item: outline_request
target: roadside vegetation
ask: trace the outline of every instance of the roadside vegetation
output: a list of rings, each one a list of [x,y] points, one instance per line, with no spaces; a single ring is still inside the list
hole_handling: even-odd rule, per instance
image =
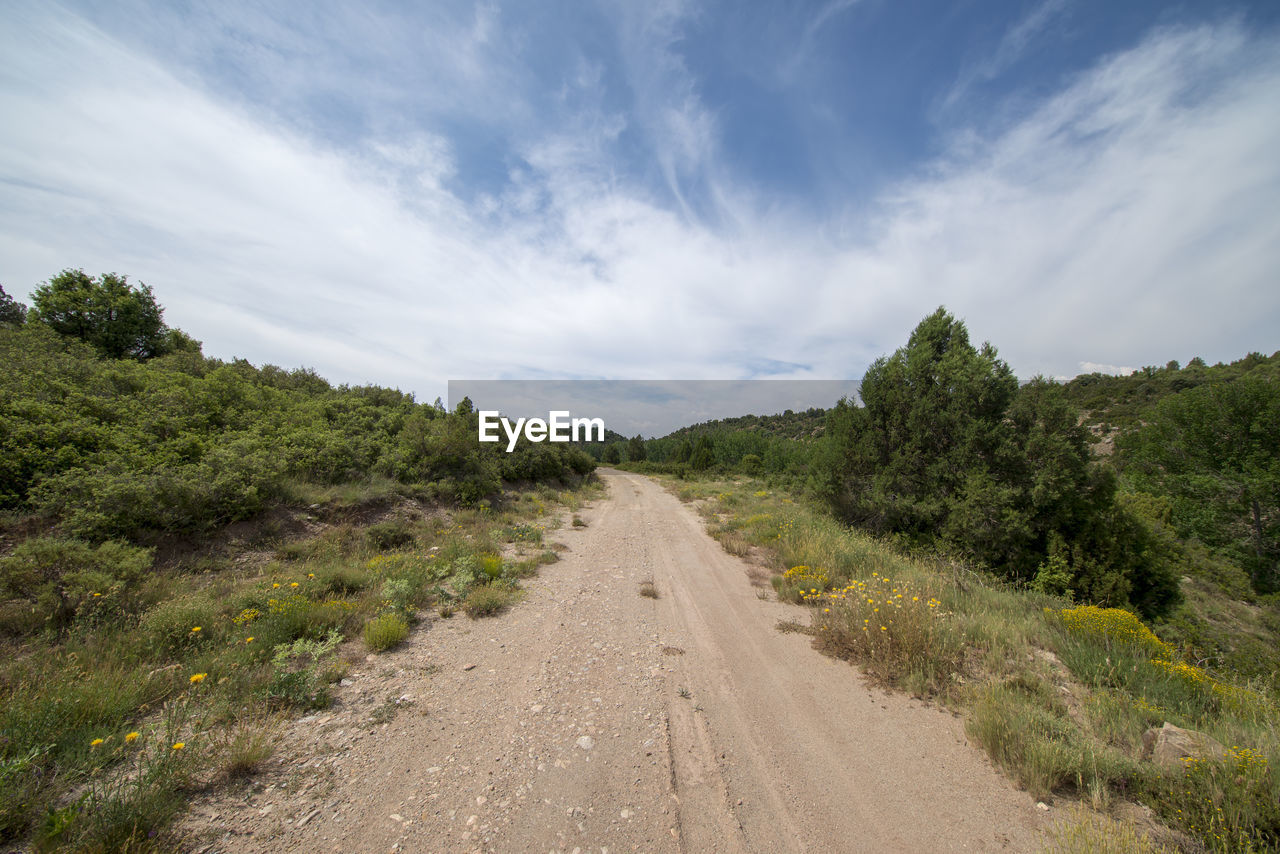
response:
[[[815,648],[856,663],[878,683],[964,711],[968,731],[1017,782],[1040,800],[1064,794],[1105,812],[1128,800],[1149,805],[1164,824],[1211,851],[1276,851],[1280,845],[1280,732],[1280,706],[1270,681],[1205,670],[1184,648],[1163,641],[1130,611],[1082,604],[992,576],[939,553],[909,553],[890,541],[842,525],[818,504],[752,479],[670,481],[680,498],[697,502],[716,539],[774,568],[772,583],[779,598],[808,608]],[[1167,723],[1209,735],[1226,748],[1221,758],[1201,758],[1169,771],[1144,759],[1142,733]]]
[[[510,456],[475,442],[475,417],[466,401],[451,413],[390,388],[333,386],[312,372],[204,358],[197,341],[167,327],[150,291],[119,278],[65,271],[38,290],[30,312],[0,293],[0,660],[0,843],[44,850],[140,851],[172,849],[167,827],[194,790],[244,779],[271,756],[280,718],[324,706],[351,657],[393,649],[427,618],[490,616],[520,599],[519,581],[556,557],[543,535],[594,490],[589,456],[562,446],[523,446]]]
[[[967,730],[1014,779],[1040,799],[1067,794],[1103,811],[1136,801],[1154,810],[1158,844],[1188,851],[1280,851],[1280,596],[1280,356],[1252,355],[1229,366],[1169,365],[1122,381],[1089,376],[1066,386],[1039,377],[1020,385],[989,344],[973,347],[963,324],[941,309],[923,320],[904,347],[872,364],[861,384],[861,401],[841,401],[826,413],[822,433],[802,429],[792,441],[750,426],[753,436],[732,441],[707,429],[695,440],[716,449],[789,440],[792,456],[722,457],[702,468],[664,456],[665,438],[623,467],[670,475],[681,498],[697,501],[725,550],[770,565],[778,598],[810,608],[813,644],[825,653],[855,662],[879,683],[965,710]],[[1081,825],[1061,838],[1076,841],[1099,838],[1096,826]],[[1160,747],[1169,739],[1183,739],[1171,754]],[[1082,414],[1075,403],[1084,398],[1096,409]],[[1112,405],[1122,429],[1106,421]],[[1148,850],[1138,835],[1131,850]]]
[[[1149,806],[1158,822],[1142,832],[1114,832],[1105,819],[1079,814],[1058,828],[1056,850],[1280,851],[1280,429],[1280,356],[1253,354],[1229,365],[1170,364],[1124,377],[1085,376],[1064,385],[1039,377],[1020,385],[990,345],[972,346],[964,325],[941,308],[921,322],[903,347],[873,364],[862,381],[860,401],[841,401],[828,411],[714,422],[646,443],[643,456],[616,444],[623,469],[667,475],[681,499],[696,501],[725,550],[772,567],[775,594],[810,610],[809,627],[790,621],[779,628],[809,631],[818,650],[856,663],[878,683],[965,711],[967,731],[1011,777],[1039,799],[1065,796],[1117,816],[1132,802]],[[1159,747],[1165,737],[1187,739],[1169,754]],[[1190,732],[1156,735],[1167,724]]]

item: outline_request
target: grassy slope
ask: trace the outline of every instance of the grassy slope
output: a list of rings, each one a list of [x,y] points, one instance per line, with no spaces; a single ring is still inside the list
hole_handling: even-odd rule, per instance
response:
[[[576,509],[584,494],[541,486],[534,491],[511,494],[499,509],[452,510],[398,497],[392,484],[314,488],[231,533],[221,532],[150,568],[133,601],[136,614],[104,606],[81,614],[70,631],[60,634],[10,631],[0,669],[0,724],[5,758],[0,765],[0,840],[32,839],[43,848],[77,850],[151,850],[169,847],[164,831],[192,788],[224,784],[251,773],[270,753],[276,719],[327,703],[327,685],[343,674],[343,655],[388,648],[405,637],[423,608],[482,617],[519,598],[519,579],[556,556],[541,540],[564,506]],[[94,604],[120,595],[110,590]]]
[[[873,538],[841,527],[818,509],[750,480],[671,483],[684,500],[700,500],[711,531],[729,551],[743,555],[757,549],[776,570],[774,585],[780,597],[808,606],[816,648],[858,662],[876,681],[965,710],[968,731],[1010,775],[1037,797],[1070,794],[1104,810],[1133,799],[1150,806],[1169,829],[1168,840],[1195,840],[1214,851],[1280,850],[1280,738],[1276,697],[1265,684],[1245,685],[1219,679],[1180,657],[1126,612],[1071,608],[1071,603],[999,584],[943,557],[906,557]],[[1209,733],[1230,749],[1224,762],[1190,763],[1183,773],[1163,774],[1141,759],[1142,732],[1167,722]],[[1066,835],[1087,848],[1089,839],[1119,839],[1114,833],[1089,830],[1091,820],[1074,825]],[[1135,834],[1132,850],[1145,850]]]
[[[1174,551],[1181,558],[1185,604],[1156,628],[1162,636],[1182,647],[1188,659],[1237,679],[1269,681],[1272,691],[1280,688],[1280,597],[1257,598],[1246,573],[1231,561],[1196,542],[1180,541]],[[1081,410],[1084,421],[1098,439],[1095,449],[1107,464],[1123,464],[1122,456],[1114,453],[1115,441],[1140,425],[1163,398],[1206,384],[1231,382],[1241,377],[1275,375],[1280,369],[1280,351],[1268,357],[1256,353],[1227,364],[1150,367],[1126,376],[1082,375],[1064,385],[1066,396]],[[1166,536],[1176,538],[1171,529]]]

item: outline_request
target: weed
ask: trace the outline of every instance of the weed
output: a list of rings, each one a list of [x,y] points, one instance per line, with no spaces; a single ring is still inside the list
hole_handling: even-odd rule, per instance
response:
[[[379,652],[391,649],[403,642],[409,635],[409,624],[397,613],[385,613],[372,619],[366,623],[363,634],[366,645],[374,652]]]
[[[1172,850],[1151,840],[1147,833],[1140,834],[1130,826],[1092,812],[1083,807],[1077,806],[1052,826],[1049,832],[1051,842],[1042,854],[1175,854]]]
[[[278,737],[274,724],[269,721],[243,721],[228,729],[215,746],[220,773],[227,779],[238,779],[250,776],[274,753]]]
[[[301,638],[291,643],[276,645],[272,659],[273,677],[266,693],[271,700],[305,709],[322,708],[329,702],[323,672],[326,660],[342,640],[342,636],[333,629],[323,640],[310,640]]]
[[[576,528],[583,528],[587,527],[587,523],[578,515],[574,514],[572,518],[572,526]]]
[[[476,587],[468,593],[462,603],[462,610],[472,619],[495,615],[504,609],[516,599],[516,593],[512,588],[498,584],[489,584]]]
[[[639,592],[641,596],[655,600],[660,597],[653,580],[647,580],[640,583]]]

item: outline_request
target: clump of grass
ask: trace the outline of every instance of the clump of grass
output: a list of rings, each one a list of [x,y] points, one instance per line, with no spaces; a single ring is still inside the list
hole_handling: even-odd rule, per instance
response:
[[[930,693],[944,693],[953,681],[952,674],[962,669],[962,644],[947,622],[941,601],[907,580],[896,581],[874,572],[869,581],[855,580],[840,588],[822,592],[815,581],[808,591],[801,591],[802,600],[814,607],[815,645],[828,653],[861,663],[868,672],[886,684],[901,686],[908,677],[918,684],[922,678]],[[826,576],[810,570],[807,577],[820,579]]]
[[[223,741],[218,747],[218,769],[227,780],[239,779],[253,775],[267,759],[273,755],[277,741],[277,732],[269,721],[250,721],[239,723],[227,731]]]
[[[469,592],[462,603],[462,610],[472,619],[495,615],[504,609],[514,601],[516,594],[512,588],[498,584],[488,584],[475,587]]]
[[[1152,841],[1147,833],[1140,834],[1132,827],[1104,816],[1093,813],[1081,806],[1076,806],[1064,817],[1055,822],[1049,832],[1051,841],[1042,854],[1176,854],[1164,845]]]
[[[644,597],[657,600],[660,596],[652,579],[641,582],[639,589],[639,594]]]
[[[1147,781],[1146,793],[1158,806],[1164,817],[1177,827],[1201,839],[1212,852],[1223,852],[1280,850],[1280,805],[1275,794],[1280,790],[1277,772],[1259,750],[1232,746],[1228,748],[1226,756],[1219,760],[1205,757],[1185,759],[1183,768]]]
[[[1086,791],[1092,787],[1095,798],[1105,806],[1112,791],[1128,788],[1143,775],[1137,763],[1120,752],[1090,740],[1068,714],[1049,686],[1037,680],[1025,678],[983,688],[977,694],[966,722],[966,730],[972,738],[986,749],[993,759],[1036,798],[1048,798],[1058,789],[1069,788]]]
[[[406,522],[402,520],[393,520],[375,524],[366,528],[364,537],[369,548],[378,552],[385,552],[404,547],[414,543],[414,533],[412,527]]]
[[[393,648],[401,643],[408,637],[409,627],[405,619],[396,613],[384,613],[368,621],[365,625],[363,634],[366,645],[374,652],[382,652]]]
[[[578,515],[574,514],[572,518],[572,526],[576,528],[582,528],[587,527],[587,523]]]

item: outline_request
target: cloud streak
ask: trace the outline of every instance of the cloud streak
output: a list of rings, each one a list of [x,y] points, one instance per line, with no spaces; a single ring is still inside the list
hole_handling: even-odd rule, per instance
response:
[[[1154,31],[1135,48],[1107,58],[982,137],[957,133],[944,156],[923,165],[868,206],[852,207],[837,219],[772,208],[747,176],[730,174],[717,161],[725,142],[690,73],[673,51],[684,9],[635,27],[627,71],[639,107],[624,111],[603,94],[602,68],[582,60],[561,91],[565,112],[533,123],[527,94],[504,88],[512,66],[484,59],[490,44],[519,44],[518,27],[485,7],[464,22],[469,44],[444,60],[486,106],[515,98],[505,130],[522,136],[505,154],[505,178],[492,193],[458,186],[466,139],[439,117],[454,109],[442,100],[416,126],[330,141],[178,72],[70,13],[25,6],[0,29],[0,109],[9,126],[0,139],[0,281],[18,293],[68,266],[125,272],[154,286],[170,321],[202,339],[211,355],[314,368],[335,381],[384,383],[436,397],[450,378],[745,378],[759,375],[857,379],[872,359],[902,344],[914,323],[941,303],[968,321],[973,337],[992,340],[1021,376],[1073,374],[1082,363],[1148,364],[1200,355],[1213,360],[1274,347],[1280,304],[1272,279],[1280,264],[1280,184],[1277,44],[1233,24]],[[640,128],[663,179],[655,184],[617,159]]]

